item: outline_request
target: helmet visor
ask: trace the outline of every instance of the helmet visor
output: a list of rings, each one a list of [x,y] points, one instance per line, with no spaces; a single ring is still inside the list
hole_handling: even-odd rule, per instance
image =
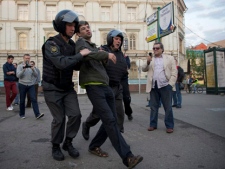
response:
[[[112,31],[110,36],[112,37],[121,36],[123,39],[123,33],[121,31],[117,30],[114,30]]]
[[[71,23],[75,21],[77,18],[78,20],[78,15],[74,12],[70,11],[68,12],[63,16],[63,20],[62,21],[69,23]]]

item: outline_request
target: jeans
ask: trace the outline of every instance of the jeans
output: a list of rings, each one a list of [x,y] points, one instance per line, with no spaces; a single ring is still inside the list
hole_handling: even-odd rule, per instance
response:
[[[173,91],[173,105],[180,106],[182,105],[182,97],[180,89],[180,83],[176,83],[175,85],[176,89],[176,91]]]
[[[25,115],[25,100],[27,92],[29,92],[30,96],[33,109],[35,115],[37,118],[40,114],[38,104],[36,98],[35,88],[34,85],[29,86],[25,85],[19,83],[20,99],[20,114],[19,112],[20,117],[26,116]]]
[[[157,83],[156,84],[154,89],[153,87],[150,93],[151,103],[150,126],[150,127],[154,127],[157,128],[158,116],[158,111],[160,103],[160,98],[163,105],[165,112],[165,117],[164,122],[167,129],[169,128],[172,129],[174,128],[174,122],[172,106],[172,86],[170,85],[168,85],[159,89],[158,90]]]
[[[120,85],[116,85],[118,86],[111,87],[111,88],[113,92],[115,97],[115,101],[117,116],[117,123],[120,130],[124,130],[124,125],[123,127],[124,119],[124,112],[122,98],[123,100],[122,90],[122,86]],[[95,126],[100,120],[99,116],[94,112],[97,112],[93,109],[92,111],[86,120],[86,126],[89,127]]]
[[[123,162],[127,167],[127,157],[132,156],[132,154],[130,150],[130,146],[128,145],[127,144],[119,130],[117,123],[117,118],[115,104],[115,98],[112,90],[109,86],[97,85],[87,85],[86,88],[87,94],[92,104],[95,111],[100,118],[102,122],[102,123],[96,135],[91,142],[89,146],[89,149],[93,149],[96,147],[101,147],[101,146],[106,140],[109,136],[109,138],[113,146],[117,152],[123,160]]]

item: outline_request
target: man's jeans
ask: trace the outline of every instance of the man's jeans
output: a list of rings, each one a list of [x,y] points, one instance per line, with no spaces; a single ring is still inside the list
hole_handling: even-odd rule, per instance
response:
[[[182,97],[180,89],[180,83],[176,83],[175,85],[176,89],[176,91],[173,91],[173,105],[180,106],[182,105]]]
[[[40,115],[38,105],[36,98],[35,88],[34,85],[29,86],[25,85],[19,83],[20,99],[20,117],[26,116],[25,115],[25,100],[27,92],[29,92],[30,96],[33,109],[35,116],[38,117]]]
[[[96,135],[91,142],[89,146],[89,149],[93,149],[97,147],[101,147],[101,146],[106,140],[109,136],[109,138],[113,146],[122,159],[124,164],[127,165],[127,157],[132,156],[132,154],[130,150],[130,146],[128,145],[127,144],[119,130],[117,123],[117,117],[115,105],[115,98],[112,90],[109,86],[99,85],[87,85],[86,88],[87,94],[89,98],[93,105],[93,108],[98,116],[99,116],[102,122],[102,123]]]
[[[154,127],[157,128],[158,116],[158,111],[160,103],[160,98],[163,105],[165,112],[165,117],[164,122],[167,129],[169,128],[172,129],[174,128],[174,123],[172,105],[172,86],[170,85],[168,85],[159,89],[158,88],[156,83],[155,88],[152,88],[151,93],[150,91],[151,104],[151,108],[150,123],[150,127]]]

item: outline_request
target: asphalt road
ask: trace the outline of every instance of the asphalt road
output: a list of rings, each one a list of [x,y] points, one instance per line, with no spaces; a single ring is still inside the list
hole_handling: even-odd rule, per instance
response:
[[[124,138],[131,147],[132,153],[141,155],[145,158],[135,169],[225,169],[225,96],[200,94],[189,94],[183,93],[183,104],[181,109],[173,108],[174,112],[175,124],[174,133],[168,135],[165,131],[164,118],[164,112],[162,107],[159,112],[158,129],[152,132],[146,131],[149,124],[149,108],[145,107],[147,103],[147,94],[132,93],[132,106],[134,114],[133,122],[125,119],[125,129]],[[108,139],[101,148],[109,153],[109,158],[101,158],[93,155],[88,152],[88,146],[91,140],[85,141],[81,134],[81,129],[73,142],[74,146],[80,151],[80,157],[76,159],[71,158],[64,150],[65,160],[61,162],[53,160],[51,156],[50,128],[52,117],[44,101],[43,96],[39,96],[39,107],[41,112],[46,113],[42,119],[36,120],[32,109],[26,109],[26,119],[20,119],[18,114],[20,109],[16,105],[13,112],[6,111],[5,106],[5,96],[0,95],[0,169],[123,169],[127,168],[123,164],[120,158],[112,146]],[[86,95],[78,95],[83,122],[93,108]],[[100,124],[91,129],[91,138],[93,138]]]

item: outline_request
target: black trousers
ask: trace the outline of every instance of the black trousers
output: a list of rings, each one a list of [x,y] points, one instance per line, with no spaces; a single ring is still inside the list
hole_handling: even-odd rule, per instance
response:
[[[121,85],[115,85],[117,86],[112,86],[110,87],[112,90],[114,94],[115,98],[116,111],[117,119],[117,123],[119,127],[120,130],[124,130],[124,125],[123,127],[124,121],[124,116],[123,99],[123,90]],[[98,114],[94,108],[93,106],[93,109],[89,116],[87,117],[86,122],[86,126],[90,127],[95,126],[100,120],[100,116],[99,118]]]
[[[130,91],[129,90],[128,78],[124,79],[121,81],[121,84],[123,88],[123,99],[125,111],[125,113],[128,117],[129,116],[133,113],[132,109],[130,105],[131,101]]]
[[[113,146],[122,159],[124,164],[127,166],[127,157],[133,156],[132,152],[130,151],[130,147],[126,142],[119,130],[117,123],[117,118],[115,104],[115,98],[111,88],[109,86],[99,85],[87,85],[86,88],[87,94],[91,102],[96,113],[100,118],[102,122],[102,123],[96,135],[91,142],[89,146],[89,149],[93,149],[96,147],[101,147],[108,137],[109,137],[110,140]]]

